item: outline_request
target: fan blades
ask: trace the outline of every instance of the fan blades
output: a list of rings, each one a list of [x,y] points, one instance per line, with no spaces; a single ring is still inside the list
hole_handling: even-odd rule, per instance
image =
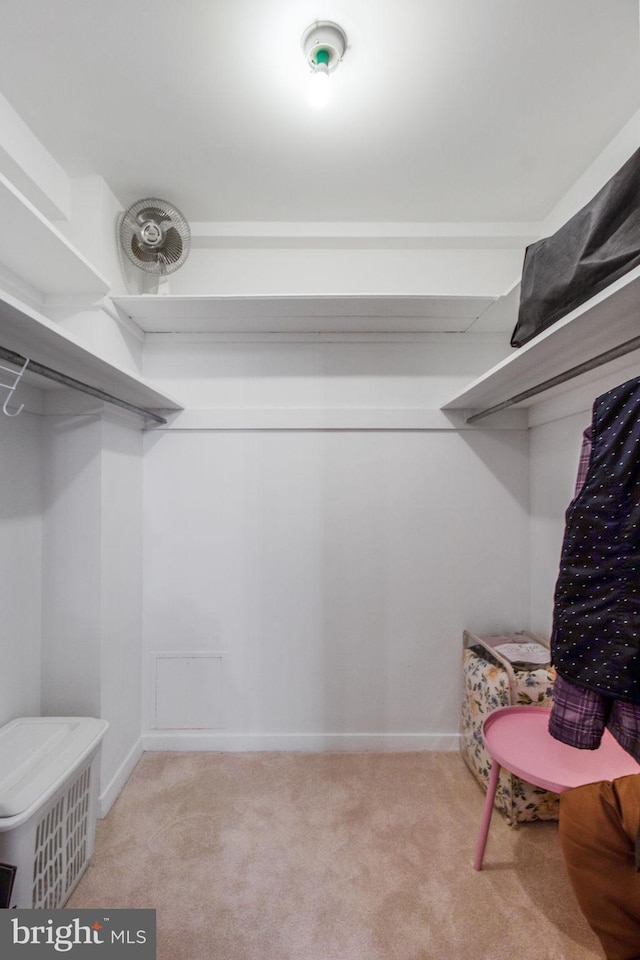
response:
[[[161,242],[152,246],[140,241],[137,233],[131,237],[131,250],[135,259],[148,263],[162,263],[167,267],[179,262],[183,252],[184,244],[178,231],[173,227],[169,227],[163,234]]]
[[[119,236],[122,249],[128,258],[143,271],[154,274],[164,274],[172,272],[179,268],[185,261],[190,249],[190,229],[187,221],[177,208],[165,201],[155,198],[136,201],[121,217],[119,223]]]

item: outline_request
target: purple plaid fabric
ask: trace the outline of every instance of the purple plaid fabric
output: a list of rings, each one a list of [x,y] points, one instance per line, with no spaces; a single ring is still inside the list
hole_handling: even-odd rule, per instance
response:
[[[602,696],[598,693],[576,686],[558,675],[554,684],[554,697],[549,724],[549,733],[556,739],[579,749],[596,749],[599,745],[606,727],[620,744],[640,763],[640,706]]]
[[[614,737],[626,751],[631,754],[640,764],[640,706],[618,700],[614,703],[607,726]]]
[[[592,427],[590,426],[584,430],[581,451],[579,459],[577,476],[574,494],[574,499],[579,494],[585,481],[587,474],[590,460],[592,445]]]
[[[599,746],[606,724],[609,704],[603,696],[576,686],[557,675],[554,685],[554,696],[549,725],[549,732],[556,739],[580,749],[595,749]]]

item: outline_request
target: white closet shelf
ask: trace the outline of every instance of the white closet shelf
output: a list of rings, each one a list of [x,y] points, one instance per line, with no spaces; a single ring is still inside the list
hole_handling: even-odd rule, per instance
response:
[[[566,372],[640,335],[640,268],[636,268],[560,320],[478,378],[444,405],[441,409],[464,409],[470,412],[487,410]],[[519,402],[515,406],[528,406],[567,391],[579,381],[574,380],[552,387],[545,392]],[[629,355],[611,361],[596,370],[581,375],[580,382],[585,383],[619,367],[629,366]]]
[[[130,295],[112,297],[113,302],[146,333],[210,332],[219,333],[317,333],[464,332],[494,303],[493,298],[481,297],[394,296],[378,295],[335,295],[173,296]]]
[[[45,296],[85,293],[104,295],[110,290],[110,284],[66,238],[63,234],[40,213],[36,207],[13,186],[4,176],[0,174],[0,220],[3,226],[0,236],[0,262]]]
[[[0,292],[0,347],[25,356],[70,378],[80,381],[133,405],[153,410],[179,410],[184,409],[180,403],[155,388],[130,371],[105,360],[86,348],[80,341],[56,324],[6,293]]]

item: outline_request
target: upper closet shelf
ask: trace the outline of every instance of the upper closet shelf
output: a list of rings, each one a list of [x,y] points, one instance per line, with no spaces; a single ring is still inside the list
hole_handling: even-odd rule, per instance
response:
[[[0,347],[24,356],[56,371],[68,378],[82,382],[131,405],[153,410],[179,410],[183,407],[177,401],[151,386],[133,373],[96,355],[65,330],[8,294],[0,291]],[[40,381],[37,386],[45,386]]]
[[[570,389],[579,376],[581,384],[602,375],[605,370],[610,371],[629,365],[629,353],[640,349],[640,266],[624,276],[513,353],[475,381],[444,405],[442,409],[464,409],[470,412],[470,419],[479,419],[496,406],[529,406],[537,401],[555,396]]]
[[[0,234],[0,263],[44,295],[59,295],[85,293],[104,295],[111,289],[109,283],[63,235],[4,176],[0,174],[0,218],[3,228]]]
[[[175,296],[130,295],[112,297],[114,303],[146,333],[193,333],[198,332],[242,334],[335,333],[421,333],[466,331],[494,303],[490,297],[462,297],[353,295]]]

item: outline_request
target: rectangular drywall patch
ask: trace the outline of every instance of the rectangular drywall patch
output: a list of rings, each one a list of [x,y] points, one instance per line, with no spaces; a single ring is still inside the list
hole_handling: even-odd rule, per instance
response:
[[[225,727],[223,696],[223,655],[219,653],[203,652],[155,652],[153,656],[154,668],[154,712],[153,727],[159,729],[219,729]]]

